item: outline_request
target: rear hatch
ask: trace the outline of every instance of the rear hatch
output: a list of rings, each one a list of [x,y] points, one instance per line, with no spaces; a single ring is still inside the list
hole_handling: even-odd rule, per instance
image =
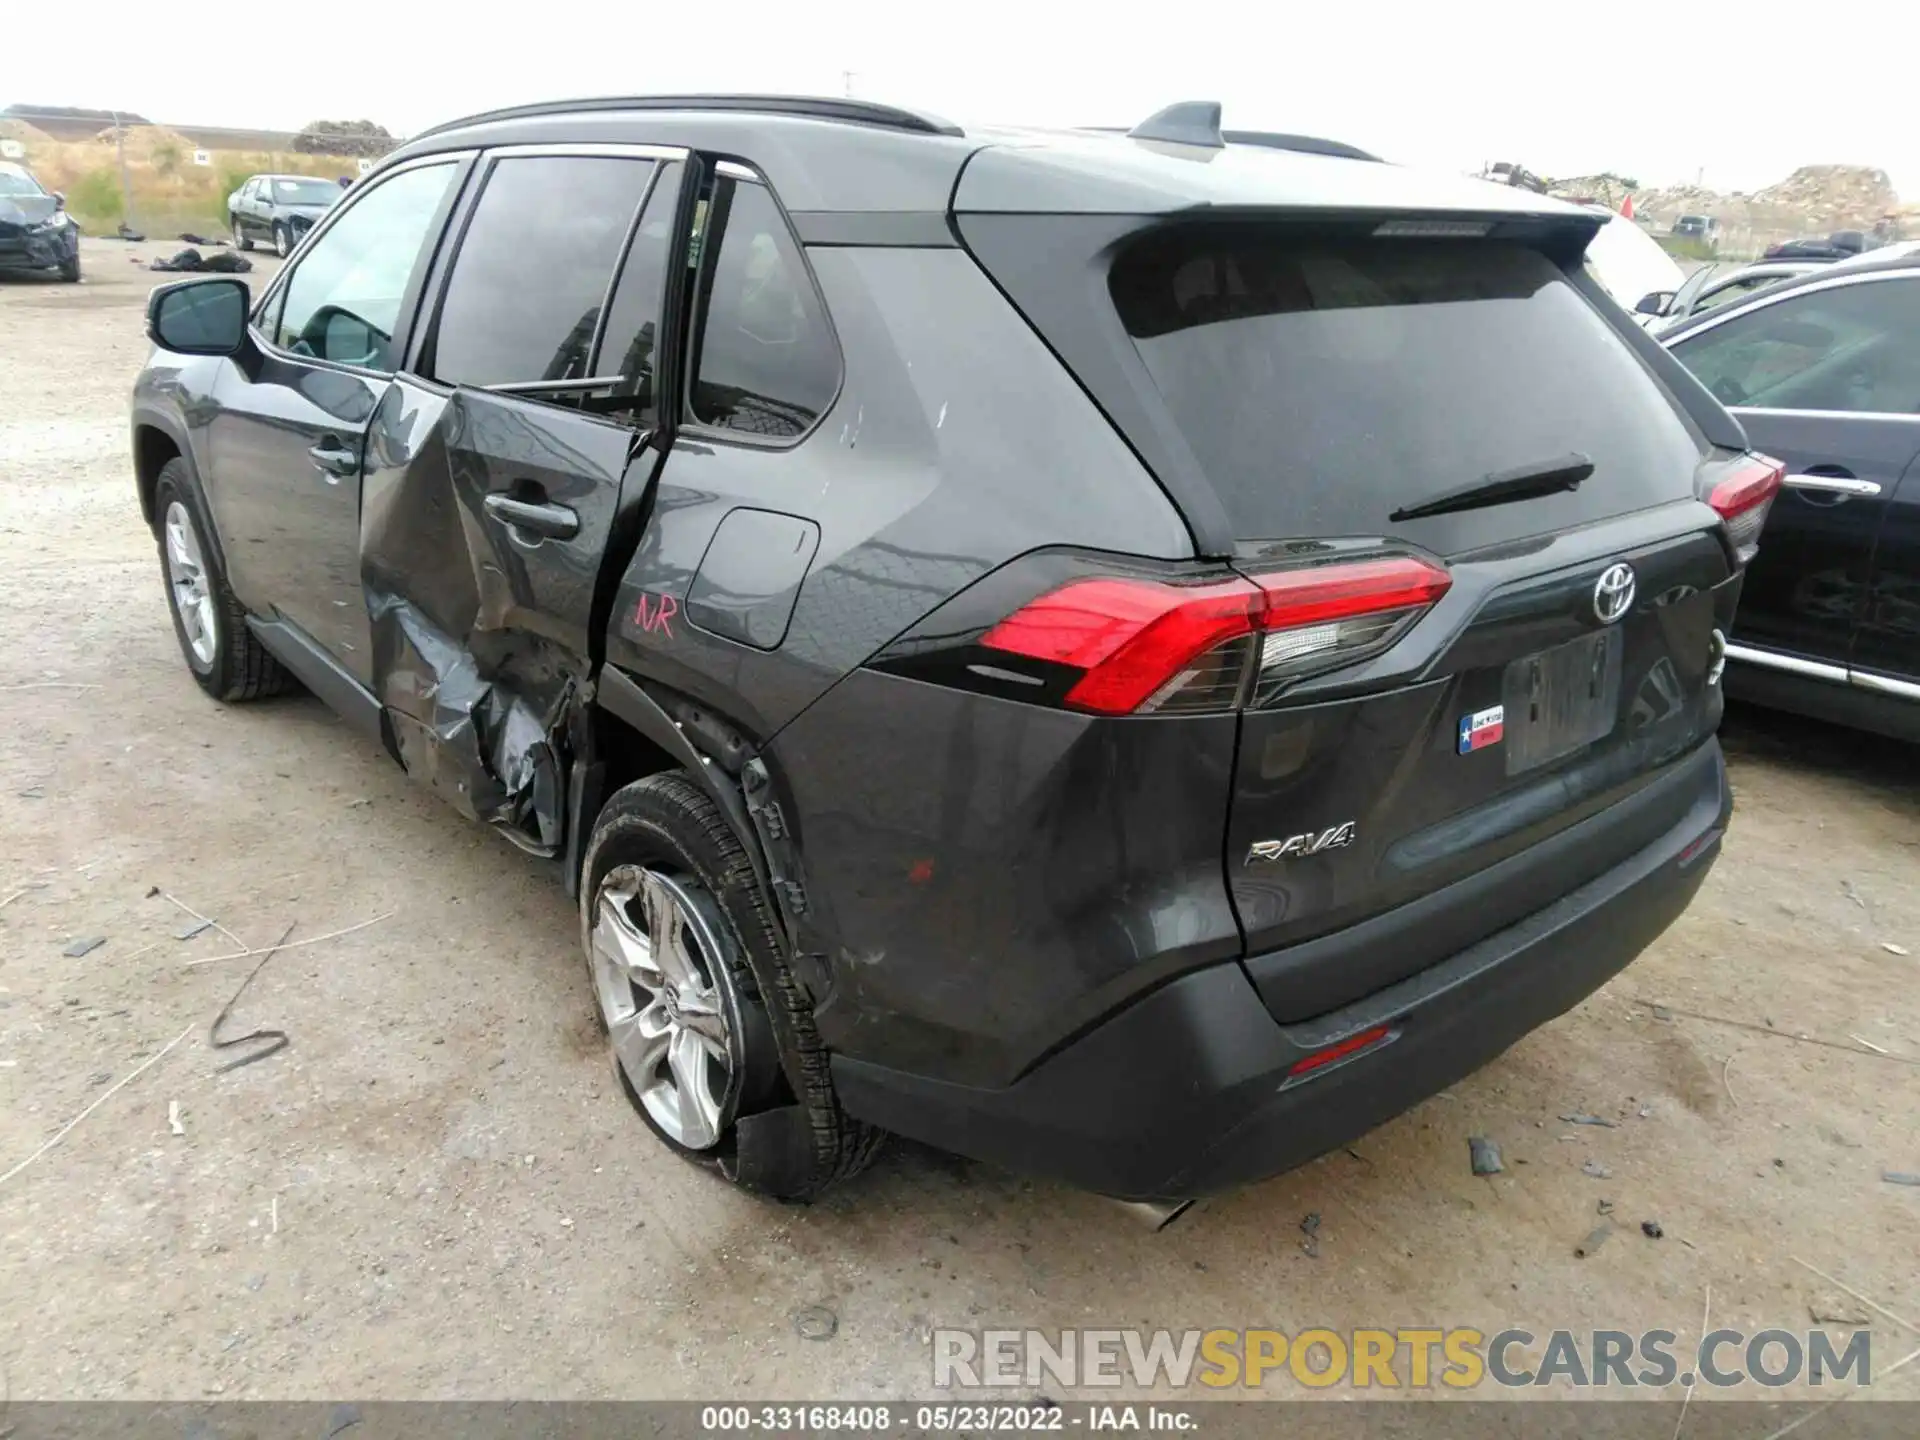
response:
[[[1695,753],[1718,721],[1713,632],[1738,580],[1715,514],[1699,498],[1715,467],[1728,464],[1571,277],[1592,220],[1507,226],[1451,216],[1180,217],[1127,226],[1111,217],[959,216],[961,234],[1168,485],[1202,543],[1266,592],[1267,615],[1240,696],[1240,737],[1222,860],[1255,980],[1276,1017],[1315,1017],[1442,959],[1616,865],[1681,820],[1693,796],[1649,785]],[[1061,296],[1095,297],[1100,317],[1075,319]],[[1063,271],[1079,255],[1079,286]]]

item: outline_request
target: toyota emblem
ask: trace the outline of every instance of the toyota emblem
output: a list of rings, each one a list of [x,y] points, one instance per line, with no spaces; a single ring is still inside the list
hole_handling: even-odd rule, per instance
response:
[[[1594,614],[1602,624],[1612,624],[1624,616],[1631,607],[1636,591],[1636,579],[1633,569],[1627,563],[1617,563],[1608,567],[1600,576],[1595,586],[1593,597]]]

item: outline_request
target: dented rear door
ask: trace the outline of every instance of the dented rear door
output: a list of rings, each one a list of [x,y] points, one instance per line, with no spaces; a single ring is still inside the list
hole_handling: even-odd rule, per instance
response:
[[[650,422],[653,334],[679,172],[671,156],[636,148],[600,146],[580,154],[503,150],[484,158],[482,186],[468,214],[454,221],[458,238],[416,363],[384,395],[369,435],[361,521],[362,574],[371,626],[374,680],[394,748],[405,768],[469,815],[496,825],[523,847],[553,854],[563,839],[567,715],[595,664],[620,554],[629,548],[656,453],[645,445]]]

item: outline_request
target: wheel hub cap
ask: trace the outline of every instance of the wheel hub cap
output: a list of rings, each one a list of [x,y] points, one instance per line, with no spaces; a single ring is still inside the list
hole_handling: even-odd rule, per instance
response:
[[[167,577],[175,608],[179,614],[190,651],[201,665],[212,665],[216,645],[215,615],[211,587],[194,526],[181,501],[170,503],[164,521],[164,533]]]
[[[712,967],[725,963],[722,943],[686,882],[636,866],[622,866],[608,873],[596,894],[590,951],[597,998],[618,1062],[653,1121],[680,1144],[696,1151],[716,1146],[730,1117],[733,1065],[730,1033]]]

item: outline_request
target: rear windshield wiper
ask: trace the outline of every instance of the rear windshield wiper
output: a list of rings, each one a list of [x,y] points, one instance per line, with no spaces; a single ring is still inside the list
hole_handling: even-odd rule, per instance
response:
[[[1396,522],[1488,507],[1574,490],[1595,471],[1591,457],[1576,452],[1548,461],[1494,473],[1473,484],[1426,501],[1394,511],[1389,518]]]

